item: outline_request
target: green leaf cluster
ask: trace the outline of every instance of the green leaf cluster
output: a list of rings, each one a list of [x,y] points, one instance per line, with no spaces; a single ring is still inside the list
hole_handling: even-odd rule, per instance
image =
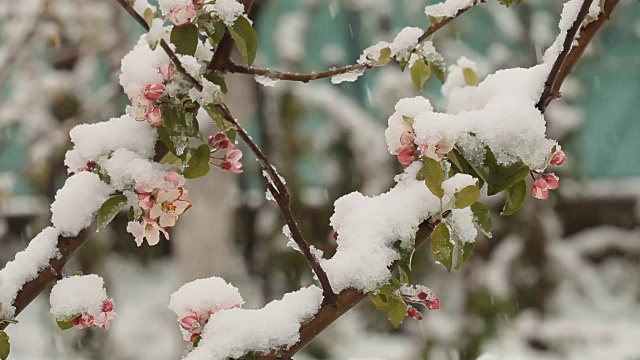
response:
[[[376,291],[368,294],[369,299],[373,302],[376,307],[387,312],[388,318],[395,329],[403,322],[407,312],[407,305],[398,291],[403,284],[398,279],[392,278],[388,284],[383,286]]]
[[[9,338],[8,334],[4,331],[0,330],[0,360],[6,360],[8,357],[10,353],[10,345]]]

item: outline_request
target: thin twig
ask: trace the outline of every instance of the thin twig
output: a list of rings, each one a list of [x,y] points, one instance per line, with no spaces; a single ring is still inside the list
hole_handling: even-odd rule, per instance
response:
[[[580,35],[577,40],[577,44],[572,47],[558,71],[550,73],[555,79],[548,92],[543,94],[538,104],[538,108],[544,111],[551,101],[559,97],[560,93],[560,88],[565,79],[569,75],[576,64],[581,57],[595,35],[607,20],[609,20],[612,12],[616,6],[620,3],[620,0],[607,0],[604,6],[604,9],[597,19],[589,23],[580,31]]]
[[[336,299],[336,295],[332,289],[326,273],[315,256],[312,252],[299,227],[291,210],[291,206],[290,195],[284,183],[275,169],[261,150],[252,140],[246,131],[236,120],[228,110],[222,105],[215,106],[223,115],[225,119],[235,127],[238,135],[249,147],[256,157],[262,168],[268,176],[270,181],[267,184],[267,188],[274,198],[279,206],[288,227],[291,233],[292,238],[296,243],[312,269],[318,278],[323,290],[324,301],[330,304],[335,304]]]
[[[584,20],[588,14],[593,0],[584,0],[575,19],[571,26],[567,31],[562,45],[562,49],[560,53],[557,57],[552,67],[545,83],[543,92],[536,106],[543,113],[553,98],[552,90],[556,87],[555,83],[557,82],[558,76],[569,53],[571,51],[573,42],[581,27]]]
[[[268,184],[268,188],[275,199],[291,232],[292,237],[300,249],[312,269],[318,278],[323,290],[323,294],[326,302],[330,304],[334,304],[336,299],[336,295],[333,291],[325,271],[321,266],[317,258],[313,254],[300,229],[295,219],[290,207],[290,194],[274,168],[246,131],[236,120],[224,105],[216,105],[217,110],[234,126],[239,136],[247,145],[257,158],[262,168],[268,175],[274,185]],[[199,90],[202,90],[202,85],[195,79],[188,75],[173,50],[168,45],[162,47],[170,58],[171,58],[179,72],[186,76]],[[126,0],[115,0],[131,14],[148,32],[149,28],[144,19],[131,7]],[[249,8],[253,2],[250,0],[246,0],[245,2]]]
[[[327,78],[351,72],[360,71],[364,71],[373,67],[373,64],[354,64],[342,67],[330,69],[322,72],[314,72],[305,74],[285,72],[266,68],[258,68],[237,64],[229,60],[223,68],[216,66],[215,69],[236,73],[267,77],[271,79],[278,80],[297,81],[306,83],[310,81]],[[465,8],[459,10],[454,16],[446,18],[437,23],[431,25],[418,39],[416,46],[426,40],[437,31],[444,27],[466,11],[486,0],[475,0],[472,4]]]
[[[338,68],[331,69],[323,72],[314,72],[305,74],[282,72],[277,70],[262,68],[249,67],[237,64],[230,60],[225,66],[225,70],[231,73],[237,73],[261,76],[272,79],[293,81],[297,81],[306,83],[313,80],[328,78],[338,75],[356,71],[363,71],[374,66],[370,64],[356,64]]]

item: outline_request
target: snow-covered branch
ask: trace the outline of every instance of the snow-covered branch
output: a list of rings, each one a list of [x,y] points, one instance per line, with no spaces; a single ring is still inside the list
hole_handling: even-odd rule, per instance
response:
[[[276,80],[296,81],[306,83],[310,81],[327,78],[331,78],[354,74],[360,75],[366,70],[376,66],[376,62],[367,61],[365,52],[364,58],[356,64],[335,68],[320,72],[314,72],[306,74],[285,72],[267,68],[259,68],[237,64],[230,60],[224,65],[223,71],[245,74]],[[436,32],[441,29],[471,8],[485,1],[486,0],[465,0],[463,5],[459,6],[447,6],[447,12],[438,17],[437,21],[419,36],[413,50],[414,52],[418,45],[425,41]]]

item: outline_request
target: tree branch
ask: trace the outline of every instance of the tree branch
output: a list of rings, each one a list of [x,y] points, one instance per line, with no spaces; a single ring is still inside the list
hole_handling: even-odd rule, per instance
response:
[[[348,311],[368,296],[364,293],[354,289],[345,289],[339,293],[337,297],[336,306],[330,306],[322,305],[320,309],[311,320],[301,326],[300,331],[300,340],[294,345],[288,349],[284,350],[274,350],[267,354],[256,354],[256,360],[272,360],[281,359],[292,356],[302,349],[331,324],[343,314]],[[420,225],[416,237],[415,247],[417,248],[424,244],[430,237],[433,230],[439,223],[438,221],[432,223],[425,219]],[[391,271],[395,270],[398,265],[397,261],[390,266]]]
[[[324,270],[321,266],[318,260],[313,254],[300,229],[290,208],[290,194],[274,168],[246,131],[236,120],[225,106],[221,105],[216,105],[216,109],[224,116],[224,118],[234,126],[239,136],[247,145],[257,158],[262,168],[269,176],[273,185],[268,183],[268,188],[278,204],[293,238],[312,269],[316,275],[322,287],[325,301],[330,304],[334,304],[336,299],[336,295],[333,291],[327,276]],[[178,71],[187,77],[199,90],[202,90],[202,85],[195,79],[188,74],[171,48],[167,45],[162,47],[175,64]],[[115,0],[148,31],[149,27],[146,22],[129,4],[126,0]],[[253,1],[251,0],[244,0],[245,10],[249,11]]]
[[[577,40],[577,44],[571,47],[574,39],[569,43],[568,48],[566,38],[563,49],[566,53],[561,63],[556,68],[557,60],[550,72],[549,77],[545,83],[545,88],[536,107],[543,113],[551,101],[559,97],[561,85],[572,70],[596,34],[607,20],[609,20],[612,12],[616,6],[620,3],[620,0],[607,0],[604,6],[604,10],[597,19],[586,25],[582,30]],[[566,36],[569,37],[569,31]],[[576,25],[574,23],[572,28]]]
[[[234,126],[239,137],[248,145],[250,149],[255,155],[263,170],[270,179],[267,184],[267,188],[276,201],[291,233],[292,238],[298,246],[310,266],[316,275],[322,287],[323,291],[324,301],[329,304],[335,304],[336,300],[336,295],[333,291],[325,271],[321,266],[318,260],[312,252],[299,227],[291,210],[291,206],[290,195],[287,188],[276,171],[267,158],[253,141],[246,131],[235,119],[225,106],[216,104],[216,108],[223,114],[224,118]]]
[[[575,19],[570,28],[568,29],[563,42],[562,50],[556,59],[551,69],[548,77],[545,83],[543,92],[539,101],[535,106],[543,113],[550,102],[551,102],[553,97],[552,90],[556,87],[555,83],[557,82],[560,71],[570,51],[571,51],[573,42],[581,27],[584,20],[588,14],[591,5],[594,0],[584,0]]]
[[[306,74],[293,73],[283,72],[276,70],[265,68],[255,68],[237,64],[230,60],[229,60],[225,66],[225,70],[231,73],[238,73],[259,76],[263,76],[272,79],[293,81],[297,81],[307,83],[310,81],[319,79],[328,78],[338,75],[354,71],[363,71],[374,66],[370,64],[356,64],[338,68],[331,69],[323,72],[314,72]]]
[[[86,242],[88,235],[88,230],[84,229],[77,236],[68,238],[60,236],[58,239],[57,247],[62,257],[50,259],[49,266],[39,272],[36,278],[24,284],[22,288],[18,293],[13,305],[15,308],[15,317],[21,312],[49,285],[57,280],[62,273],[62,269],[68,261],[72,254]],[[11,323],[5,322],[0,322],[0,330],[4,329]]]
[[[322,72],[314,72],[306,74],[284,72],[266,68],[256,68],[243,65],[237,64],[229,60],[223,67],[216,67],[215,70],[223,70],[232,73],[238,73],[256,76],[263,76],[271,79],[278,80],[297,81],[306,83],[310,81],[331,77],[355,71],[364,71],[373,67],[373,64],[355,64],[337,68],[330,69]],[[431,25],[418,39],[418,44],[422,43],[437,31],[444,27],[466,11],[486,0],[475,0],[472,4],[465,8],[461,9],[452,17],[446,18],[437,23]]]

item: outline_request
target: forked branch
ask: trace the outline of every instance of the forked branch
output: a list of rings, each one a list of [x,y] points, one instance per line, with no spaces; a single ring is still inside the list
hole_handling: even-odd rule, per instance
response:
[[[322,287],[325,303],[334,304],[336,299],[336,295],[333,291],[325,271],[321,266],[318,259],[314,256],[300,229],[290,208],[290,195],[285,185],[276,171],[267,158],[257,145],[251,138],[246,131],[236,120],[225,106],[219,104],[215,107],[224,117],[227,121],[233,125],[236,130],[238,135],[247,145],[257,158],[262,168],[267,174],[270,181],[267,187],[270,192],[276,201],[279,207],[294,240],[305,257],[309,265],[316,275]],[[197,80],[187,73],[174,51],[168,46],[161,46],[175,65],[177,70],[185,76],[197,89],[202,90],[202,85]],[[145,20],[140,16],[126,0],[116,0],[134,19],[148,31],[149,27]],[[252,1],[245,0],[245,9],[250,8]],[[212,62],[216,58],[215,53]],[[162,40],[161,45],[166,43]]]

